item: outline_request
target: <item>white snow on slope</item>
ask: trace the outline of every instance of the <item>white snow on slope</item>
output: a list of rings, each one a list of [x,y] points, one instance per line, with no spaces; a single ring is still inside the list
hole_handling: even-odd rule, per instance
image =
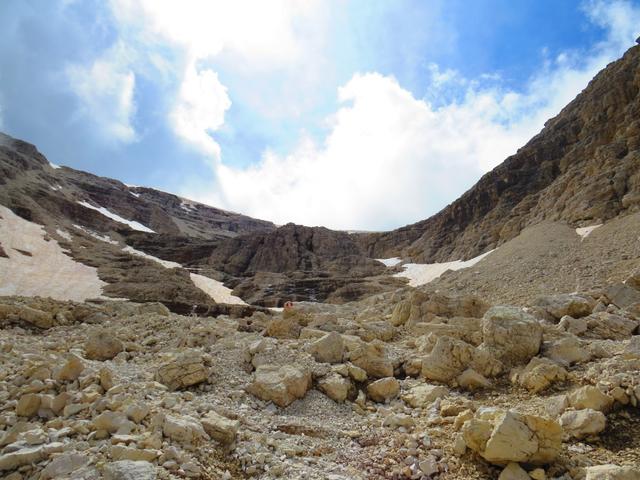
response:
[[[88,298],[100,297],[105,283],[98,278],[96,269],[77,262],[66,255],[58,243],[52,239],[46,241],[43,227],[23,219],[4,206],[0,206],[0,243],[7,254],[9,258],[0,257],[0,295],[42,296],[63,300],[83,301]],[[14,248],[29,252],[31,256],[19,253]]]
[[[409,278],[409,285],[415,287],[429,283],[441,275],[448,270],[459,270],[473,266],[495,250],[492,250],[469,260],[465,261],[458,260],[449,262],[429,264],[419,264],[411,263],[403,265],[404,271],[393,276],[397,277]]]
[[[50,167],[54,169],[58,169],[62,167],[58,165],[53,163],[49,162]]]
[[[598,224],[586,227],[576,228],[576,232],[581,238],[581,240],[583,240],[594,230],[599,227],[603,225],[601,224]]]
[[[402,259],[397,257],[391,257],[393,258],[381,259],[375,259],[378,261],[382,263],[386,266],[388,267],[392,267],[397,265],[402,262]]]
[[[195,286],[211,297],[215,302],[219,303],[247,305],[242,299],[231,294],[232,290],[224,286],[223,283],[200,274],[190,273],[190,277]],[[166,268],[183,268],[179,263],[164,260],[135,249],[132,247],[128,246],[123,249],[124,252],[141,257],[155,262]]]
[[[127,225],[134,230],[150,233],[157,233],[152,230],[136,221],[127,220],[103,207],[96,207],[84,201],[79,201],[78,203],[83,206],[90,209],[97,211],[103,215],[117,222]]]
[[[72,240],[71,235],[67,232],[63,230],[59,229],[56,229],[56,233],[61,237],[69,241],[71,241]]]
[[[99,234],[91,230],[76,224],[73,224],[73,227],[82,231],[86,233],[96,239],[113,245],[118,245],[118,242],[112,239],[108,236]]]

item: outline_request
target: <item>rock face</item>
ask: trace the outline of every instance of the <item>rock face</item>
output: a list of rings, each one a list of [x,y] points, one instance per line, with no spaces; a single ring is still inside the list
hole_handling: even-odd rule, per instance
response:
[[[560,454],[562,441],[562,427],[555,421],[536,416],[524,415],[511,411],[504,411],[493,409],[489,409],[477,413],[475,417],[465,423],[462,430],[467,446],[478,453],[489,462],[502,465],[512,462],[523,462],[535,464],[546,464],[551,462]]]
[[[263,400],[270,401],[281,407],[286,407],[296,400],[304,397],[311,384],[311,377],[310,373],[302,369],[291,366],[286,366],[278,367],[266,365],[262,365],[257,368],[254,381],[247,388],[248,392]]]
[[[640,115],[640,103],[637,96],[640,47],[634,46],[620,59],[598,74],[583,92],[554,118],[547,122],[544,129],[516,153],[481,178],[477,184],[449,206],[428,219],[390,232],[360,235],[359,240],[373,258],[408,257],[420,264],[471,258],[495,248],[518,235],[523,229],[544,219],[563,220],[571,224],[581,223],[594,224],[637,210],[640,199],[640,181],[636,174],[640,164],[638,119]]]

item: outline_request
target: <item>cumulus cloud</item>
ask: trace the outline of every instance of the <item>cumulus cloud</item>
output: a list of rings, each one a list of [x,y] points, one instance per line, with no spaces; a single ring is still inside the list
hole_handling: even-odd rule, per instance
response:
[[[586,52],[566,52],[556,58],[548,59],[538,75],[532,78],[521,91],[511,91],[501,86],[499,77],[489,74],[477,79],[465,79],[453,70],[441,71],[436,64],[431,67],[431,83],[428,98],[416,98],[393,78],[376,73],[356,74],[338,92],[341,107],[329,120],[330,132],[320,145],[307,138],[301,139],[297,149],[283,156],[266,150],[259,164],[237,169],[220,161],[216,163],[217,188],[214,194],[186,188],[184,192],[201,200],[281,223],[290,221],[310,225],[322,225],[342,229],[383,229],[416,221],[434,213],[458,196],[483,173],[493,168],[540,130],[547,119],[556,114],[585,87],[594,74],[632,45],[638,30],[640,10],[625,2],[604,3],[592,2],[585,7],[593,20],[608,31],[607,39]],[[447,103],[430,102],[429,98],[437,98],[439,93],[446,93]]]
[[[134,93],[135,85],[135,74],[123,62],[123,49],[117,45],[102,57],[87,65],[74,64],[67,66],[65,73],[71,89],[81,102],[81,109],[79,113],[83,120],[87,120],[95,124],[101,136],[110,141],[129,143],[136,140],[136,132],[132,124],[133,117],[135,113]]]

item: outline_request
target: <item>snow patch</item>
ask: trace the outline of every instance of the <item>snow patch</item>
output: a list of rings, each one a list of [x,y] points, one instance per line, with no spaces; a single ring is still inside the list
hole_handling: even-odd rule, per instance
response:
[[[106,283],[100,280],[95,268],[76,262],[66,254],[55,239],[45,240],[46,233],[43,227],[23,219],[4,206],[0,206],[0,241],[10,258],[0,258],[0,295],[43,296],[63,300],[83,301],[89,298],[100,297]],[[15,252],[14,248],[28,251],[32,256],[23,255]]]
[[[55,164],[51,162],[49,162],[49,166],[54,169],[59,169],[62,167],[59,165]]]
[[[130,194],[135,197],[138,198],[140,197],[140,194],[139,194],[129,191]]]
[[[84,201],[78,201],[79,204],[87,208],[97,211],[103,215],[119,223],[128,225],[131,229],[144,232],[151,233],[156,233],[156,232],[145,226],[136,221],[127,220],[103,207],[96,207]]]
[[[394,258],[380,259],[375,259],[378,261],[382,263],[386,266],[388,267],[392,267],[397,265],[402,262],[402,259],[397,257],[392,257]]]
[[[248,305],[242,299],[231,294],[232,290],[224,286],[223,283],[200,274],[190,273],[190,277],[195,286],[211,297],[215,302],[220,303],[243,305]],[[166,268],[183,268],[179,263],[164,260],[135,249],[132,247],[128,246],[123,249],[124,252],[144,258],[155,262]]]
[[[54,191],[58,191],[62,190],[62,187],[60,185],[56,185],[54,186],[50,186],[50,189]]]
[[[576,228],[576,232],[581,238],[581,240],[583,240],[598,227],[602,226],[602,224],[597,224],[591,226]]]
[[[73,240],[72,239],[71,235],[67,232],[63,230],[59,229],[56,229],[56,233],[61,237],[69,241]]]
[[[182,268],[182,265],[178,263],[164,260],[141,251],[137,250],[130,246],[123,248],[124,252],[137,256],[150,260],[159,264],[166,268]]]
[[[99,234],[91,230],[76,224],[74,224],[73,227],[82,231],[94,238],[101,241],[114,245],[118,245],[118,242],[112,239],[108,236]]]
[[[232,290],[224,286],[223,283],[200,274],[190,273],[191,279],[196,286],[210,296],[215,302],[220,303],[243,305],[248,305],[242,299],[231,294]]]
[[[404,271],[400,273],[395,274],[394,277],[401,277],[409,279],[409,285],[415,287],[426,284],[434,280],[443,274],[446,270],[459,270],[473,266],[495,250],[492,250],[466,261],[457,260],[449,262],[426,264],[421,264],[409,263],[403,265]]]

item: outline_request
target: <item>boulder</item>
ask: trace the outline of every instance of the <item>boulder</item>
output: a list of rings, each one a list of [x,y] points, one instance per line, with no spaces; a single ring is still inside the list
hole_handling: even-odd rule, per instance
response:
[[[54,370],[52,378],[57,381],[73,381],[79,378],[85,367],[80,357],[74,354],[70,354],[66,356],[66,361],[60,366]]]
[[[402,301],[397,303],[392,313],[390,321],[392,325],[397,327],[405,324],[409,318],[411,310],[411,301]]]
[[[517,463],[511,462],[503,469],[498,478],[498,480],[531,480],[531,478],[527,472]]]
[[[584,470],[586,475],[585,480],[637,480],[640,476],[640,467],[625,466],[621,466],[610,464],[602,465],[588,467]]]
[[[350,380],[336,373],[333,373],[321,379],[318,383],[318,388],[330,398],[336,402],[341,403],[351,396],[355,395],[355,388]]]
[[[439,385],[421,384],[412,388],[406,393],[401,396],[402,400],[413,408],[424,408],[429,406],[437,399],[445,397],[449,393],[447,387]]]
[[[111,434],[129,434],[135,428],[135,424],[128,420],[127,416],[122,412],[104,411],[92,420],[95,430],[103,430],[108,432]]]
[[[496,409],[480,409],[473,418],[463,424],[462,431],[467,446],[491,463],[505,465],[511,462],[523,462],[535,464],[546,464],[551,462],[561,453],[562,437],[562,428],[558,422],[538,416],[521,414],[514,411],[504,411]]]
[[[41,404],[41,397],[39,394],[29,393],[21,396],[17,403],[16,408],[16,415],[24,417],[31,417],[36,415]]]
[[[173,358],[161,365],[158,369],[156,375],[157,380],[165,385],[171,390],[183,389],[206,381],[208,377],[208,371],[204,364],[202,354],[196,351],[190,351]]]
[[[603,412],[608,412],[613,405],[614,399],[597,388],[598,387],[588,385],[590,386],[584,386],[572,391],[567,396],[569,405],[575,409],[591,409]]]
[[[445,336],[438,338],[433,349],[422,361],[421,375],[427,379],[442,382],[448,382],[462,373],[473,361],[475,348],[464,341]]]
[[[570,335],[559,339],[543,343],[542,350],[542,354],[546,357],[562,365],[569,366],[575,364],[590,361],[591,355],[584,345],[584,342],[574,335]]]
[[[635,290],[640,291],[640,268],[636,268],[632,273],[625,281],[624,283],[628,286],[635,289]]]
[[[557,381],[565,381],[568,375],[566,370],[552,361],[546,358],[534,357],[523,370],[515,373],[512,378],[512,381],[525,388],[534,394],[544,390]]]
[[[584,296],[577,294],[561,294],[555,295],[540,297],[534,301],[534,305],[540,307],[553,317],[558,320],[567,315],[576,318],[582,317],[590,314],[595,306],[595,301],[590,297]]]
[[[235,443],[240,423],[238,420],[233,420],[225,417],[213,411],[209,411],[201,420],[202,426],[207,434],[214,440],[225,446],[229,446]]]
[[[247,387],[247,391],[253,395],[263,400],[270,401],[281,407],[286,407],[294,401],[304,397],[311,384],[311,374],[307,370],[297,367],[287,365],[281,367],[269,365],[261,365],[256,370],[253,382]]]
[[[456,380],[459,386],[464,389],[472,391],[491,387],[491,382],[485,377],[471,368],[467,368],[463,373],[458,376]]]
[[[611,313],[604,311],[595,313],[586,318],[588,328],[587,335],[591,338],[617,340],[627,340],[638,327],[638,322],[624,316]]]
[[[65,453],[56,457],[42,470],[40,478],[42,480],[54,480],[62,478],[66,478],[70,474],[89,465],[91,461],[90,457],[84,454],[72,452],[73,453]]]
[[[190,417],[181,416],[165,415],[162,426],[164,436],[184,446],[193,446],[198,444],[203,441],[210,439],[200,422]]]
[[[640,303],[640,291],[630,285],[620,283],[611,285],[606,288],[604,293],[611,303],[620,308],[625,308],[635,304]]]
[[[300,335],[302,327],[298,321],[298,317],[295,315],[283,315],[282,317],[273,319],[267,324],[266,333],[267,336],[281,339],[297,339]]]
[[[583,409],[581,410],[575,410],[567,411],[561,415],[559,420],[565,433],[566,438],[572,438],[581,439],[596,435],[604,430],[606,426],[606,417],[602,412],[591,409]]]
[[[343,361],[344,343],[340,334],[336,332],[330,332],[319,339],[313,342],[308,346],[307,350],[318,362],[327,363],[339,363]]]
[[[367,394],[373,401],[383,403],[396,397],[400,391],[400,384],[398,380],[393,377],[387,377],[375,381],[367,386]]]
[[[119,460],[114,462],[108,463],[104,468],[104,480],[154,480],[157,478],[156,467],[152,464],[146,461]]]
[[[585,318],[577,318],[577,319],[567,315],[567,316],[562,317],[558,325],[560,328],[574,335],[580,335],[584,333],[588,330],[587,322]]]
[[[85,355],[87,359],[103,361],[111,359],[124,350],[124,345],[114,334],[104,329],[99,329],[91,333],[85,343]]]
[[[350,353],[350,359],[353,364],[365,370],[368,376],[375,378],[380,378],[393,376],[394,370],[394,366],[391,360],[388,356],[385,344],[378,340],[375,340],[369,343],[362,343],[355,348]]]
[[[54,324],[54,318],[51,313],[32,308],[24,305],[16,305],[0,304],[0,321],[4,320],[14,322],[18,321],[27,323],[28,325],[42,329],[46,329],[51,328]]]
[[[508,365],[512,365],[527,362],[539,352],[542,339],[542,326],[536,318],[517,307],[503,306],[496,306],[488,310],[483,317],[483,342],[482,347],[488,350],[499,360]]]

